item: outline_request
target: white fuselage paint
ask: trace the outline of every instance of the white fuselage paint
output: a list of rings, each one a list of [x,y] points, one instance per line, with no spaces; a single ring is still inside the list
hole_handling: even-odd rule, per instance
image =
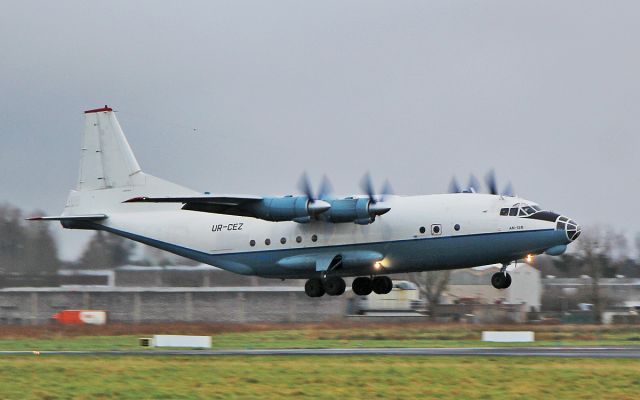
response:
[[[275,277],[288,276],[291,271],[285,271],[273,261],[282,258],[276,254],[339,254],[352,246],[365,250],[369,244],[383,245],[387,253],[394,254],[394,244],[413,240],[462,237],[479,238],[486,234],[532,232],[555,229],[555,222],[499,215],[499,209],[518,203],[532,203],[519,198],[470,193],[420,196],[391,196],[384,201],[392,210],[368,225],[359,225],[352,223],[331,223],[320,221],[306,223],[265,221],[254,218],[180,210],[179,205],[171,204],[123,204],[118,208],[121,212],[111,213],[103,225],[109,228],[209,255],[214,266],[223,255],[226,260],[238,259],[245,263],[248,255],[269,252],[276,255],[263,258],[268,265],[251,265],[256,274]],[[409,269],[385,258],[384,265],[386,273],[438,269],[440,265],[431,265],[431,254],[420,254],[420,249],[410,256],[416,260]],[[529,244],[523,240],[520,256],[545,251],[536,244]],[[504,261],[512,255],[498,255],[494,262]],[[505,235],[499,235],[491,240],[498,242],[504,239]],[[434,224],[440,227],[439,234],[432,231]],[[455,246],[450,249],[455,252],[466,250]],[[300,276],[313,275],[314,271],[305,271]],[[361,274],[363,270],[354,270],[353,275]],[[342,271],[342,275],[351,275],[350,271]],[[454,228],[455,224],[461,227],[457,232]],[[482,258],[477,265],[487,262]],[[145,211],[150,206],[155,210]],[[311,241],[315,234],[317,241]],[[264,244],[268,238],[271,244]],[[421,226],[426,230],[420,233]]]

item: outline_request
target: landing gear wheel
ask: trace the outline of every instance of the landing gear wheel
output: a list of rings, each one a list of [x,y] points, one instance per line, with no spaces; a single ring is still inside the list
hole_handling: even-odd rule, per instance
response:
[[[372,280],[367,277],[359,277],[353,280],[352,287],[353,293],[359,296],[365,296],[369,295],[372,291]]]
[[[320,297],[325,294],[325,290],[323,286],[322,281],[318,278],[310,278],[305,284],[305,293],[310,297]]]
[[[342,295],[345,291],[346,286],[345,282],[342,278],[333,276],[335,277],[330,277],[325,279],[324,284],[324,289],[328,295],[335,296]]]
[[[491,281],[492,284],[494,288],[499,289],[505,289],[507,288],[511,285],[512,279],[509,273],[497,272],[492,276]]]
[[[392,290],[393,286],[392,280],[388,277],[384,276],[378,276],[372,279],[372,290],[377,294],[388,294]]]
[[[512,279],[510,275],[511,274],[506,273],[505,276],[506,280],[504,286],[505,289],[510,287],[511,283],[512,283]]]

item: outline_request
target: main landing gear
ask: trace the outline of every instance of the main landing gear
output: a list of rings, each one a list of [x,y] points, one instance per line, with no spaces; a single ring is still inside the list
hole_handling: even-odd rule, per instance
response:
[[[344,293],[346,288],[346,283],[342,278],[338,277],[329,277],[324,279],[316,278],[312,278],[308,280],[305,284],[305,293],[310,297],[322,297],[325,293],[332,296],[336,296],[340,295]]]
[[[305,293],[310,297],[322,297],[325,293],[331,296],[336,296],[341,295],[345,292],[346,286],[345,281],[340,277],[335,276],[322,279],[320,278],[312,278],[308,280],[305,285]],[[366,277],[359,277],[355,279],[352,284],[353,293],[359,296],[365,296],[373,292],[377,294],[387,294],[392,290],[393,286],[392,280],[386,276],[377,276],[372,278]]]
[[[512,283],[512,279],[510,275],[506,270],[507,265],[503,265],[500,271],[494,274],[491,279],[491,282],[494,288],[499,289],[505,289],[509,287]]]

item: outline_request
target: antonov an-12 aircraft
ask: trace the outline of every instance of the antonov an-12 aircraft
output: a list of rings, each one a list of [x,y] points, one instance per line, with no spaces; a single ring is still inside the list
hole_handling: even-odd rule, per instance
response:
[[[327,184],[314,196],[307,179],[301,180],[304,195],[270,196],[238,195],[200,193],[142,172],[111,107],[85,111],[85,130],[77,188],[71,191],[62,215],[52,217],[35,217],[30,219],[60,221],[65,228],[101,230],[240,274],[282,279],[306,279],[305,292],[309,297],[334,296],[345,293],[345,277],[353,277],[352,290],[356,295],[385,294],[393,288],[389,274],[411,272],[465,268],[501,262],[504,267],[491,278],[492,285],[500,290],[509,287],[512,279],[505,269],[510,263],[537,254],[561,255],[582,232],[577,223],[567,217],[540,208],[537,204],[506,192],[498,193],[494,179],[489,175],[488,184],[491,194],[479,194],[473,186],[462,190],[454,182],[451,193],[419,196],[398,196],[387,193],[375,195],[368,174],[363,181],[364,195],[341,197],[330,195]]]

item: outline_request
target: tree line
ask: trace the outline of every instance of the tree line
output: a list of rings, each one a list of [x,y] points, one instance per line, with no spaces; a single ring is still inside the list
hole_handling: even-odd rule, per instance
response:
[[[132,254],[135,248],[135,243],[120,237],[99,231],[95,233],[78,259],[73,262],[65,262],[60,259],[57,244],[51,229],[52,223],[26,221],[24,213],[18,208],[8,204],[0,205],[0,274],[41,275],[52,275],[62,268],[109,269],[130,263]],[[29,215],[43,215],[37,211]]]

